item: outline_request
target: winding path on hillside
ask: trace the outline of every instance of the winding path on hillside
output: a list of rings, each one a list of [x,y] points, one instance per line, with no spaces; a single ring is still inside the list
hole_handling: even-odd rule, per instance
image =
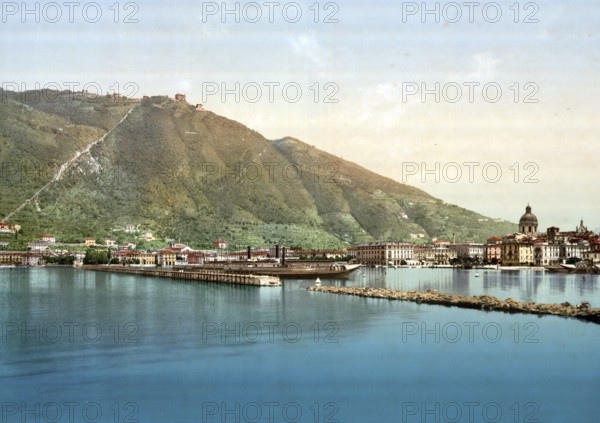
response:
[[[109,130],[100,138],[88,144],[87,146],[80,150],[76,151],[72,158],[62,164],[57,172],[52,179],[14,210],[7,215],[2,220],[6,222],[15,214],[22,210],[26,205],[30,203],[53,184],[61,179],[65,172],[85,154],[90,152],[91,148],[103,141],[118,127],[125,121],[128,117],[138,106],[137,104],[129,110],[118,123]]]

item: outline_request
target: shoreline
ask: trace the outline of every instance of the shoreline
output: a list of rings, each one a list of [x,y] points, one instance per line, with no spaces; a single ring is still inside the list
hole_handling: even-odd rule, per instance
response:
[[[445,306],[488,311],[497,311],[507,313],[514,313],[544,315],[549,315],[575,319],[600,324],[600,308],[591,308],[586,301],[576,306],[566,302],[559,304],[539,304],[531,302],[524,303],[510,298],[502,300],[490,295],[472,296],[441,294],[434,290],[420,291],[400,291],[382,288],[356,287],[314,286],[306,287],[308,291],[332,294],[356,296],[370,298],[394,300]]]

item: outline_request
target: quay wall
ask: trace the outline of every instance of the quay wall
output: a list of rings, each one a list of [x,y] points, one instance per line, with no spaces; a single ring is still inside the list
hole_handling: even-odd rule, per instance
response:
[[[96,266],[86,265],[81,268],[87,270],[110,272],[155,277],[159,277],[177,279],[204,282],[210,282],[241,285],[264,286],[282,286],[279,278],[271,276],[228,273],[216,270],[199,269],[191,271],[187,271],[171,269],[145,268],[139,268],[111,265],[113,266]]]

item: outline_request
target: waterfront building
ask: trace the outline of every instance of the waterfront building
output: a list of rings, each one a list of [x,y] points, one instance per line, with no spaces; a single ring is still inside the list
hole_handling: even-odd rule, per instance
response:
[[[507,266],[520,265],[529,265],[534,263],[533,248],[533,244],[530,238],[526,237],[521,234],[514,234],[503,238],[502,247],[502,264]]]
[[[484,256],[486,261],[489,263],[501,263],[502,259],[502,238],[494,236],[487,239]]]
[[[112,256],[118,258],[120,263],[133,263],[138,264],[144,266],[156,266],[157,262],[157,253],[151,251],[129,250],[120,250],[115,252],[114,252]]]
[[[461,243],[457,244],[450,244],[449,247],[450,249],[455,251],[457,259],[468,259],[483,260],[485,256],[485,248],[484,244],[474,243]]]
[[[187,259],[187,265],[194,266],[203,265],[205,262],[206,254],[202,252],[195,251],[191,251],[186,253]]]
[[[359,263],[367,265],[401,265],[403,260],[404,261],[412,260],[415,249],[414,244],[394,242],[382,242],[380,243],[374,243],[362,244],[356,247],[356,258]]]
[[[17,251],[0,251],[0,265],[11,265],[34,266],[38,266],[44,264],[44,255],[40,252],[35,252],[27,251],[29,252]]]
[[[534,242],[534,264],[538,266],[555,265],[561,263],[560,254],[560,245],[541,241]]]
[[[596,264],[600,262],[600,244],[593,244],[590,249],[583,252],[582,254],[582,258]]]
[[[170,249],[166,248],[161,250],[157,252],[157,264],[164,267],[175,266],[177,261],[177,253]]]
[[[453,260],[457,258],[457,251],[448,245],[443,244],[441,245],[437,245],[415,246],[414,251],[414,259],[424,265],[450,265]]]
[[[353,247],[350,247],[346,249],[346,254],[347,256],[352,258],[355,259],[357,258],[357,248]]]
[[[560,258],[562,262],[566,261],[570,259],[582,259],[585,251],[589,250],[589,242],[584,240],[574,239],[559,244],[560,252]]]

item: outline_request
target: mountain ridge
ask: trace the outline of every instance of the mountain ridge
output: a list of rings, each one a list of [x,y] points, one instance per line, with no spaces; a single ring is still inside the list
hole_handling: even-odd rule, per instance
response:
[[[4,216],[52,179],[63,164],[95,140],[105,136],[77,159],[65,174],[10,219],[23,226],[21,240],[35,239],[43,232],[51,232],[66,242],[80,239],[84,236],[127,238],[122,230],[128,223],[146,229],[162,239],[178,239],[200,247],[222,238],[239,245],[268,245],[278,242],[309,248],[341,247],[369,241],[400,240],[421,243],[434,238],[481,241],[487,237],[515,231],[516,225],[506,222],[494,222],[482,215],[444,202],[417,188],[405,185],[291,137],[271,141],[240,123],[207,111],[198,111],[186,102],[158,96],[135,100],[90,96],[84,93],[55,93],[56,101],[47,101],[41,96],[4,92],[1,103],[0,162],[4,169],[12,169],[0,185],[0,216]],[[46,172],[30,171],[36,165],[44,168]],[[129,117],[117,125],[127,112]]]

